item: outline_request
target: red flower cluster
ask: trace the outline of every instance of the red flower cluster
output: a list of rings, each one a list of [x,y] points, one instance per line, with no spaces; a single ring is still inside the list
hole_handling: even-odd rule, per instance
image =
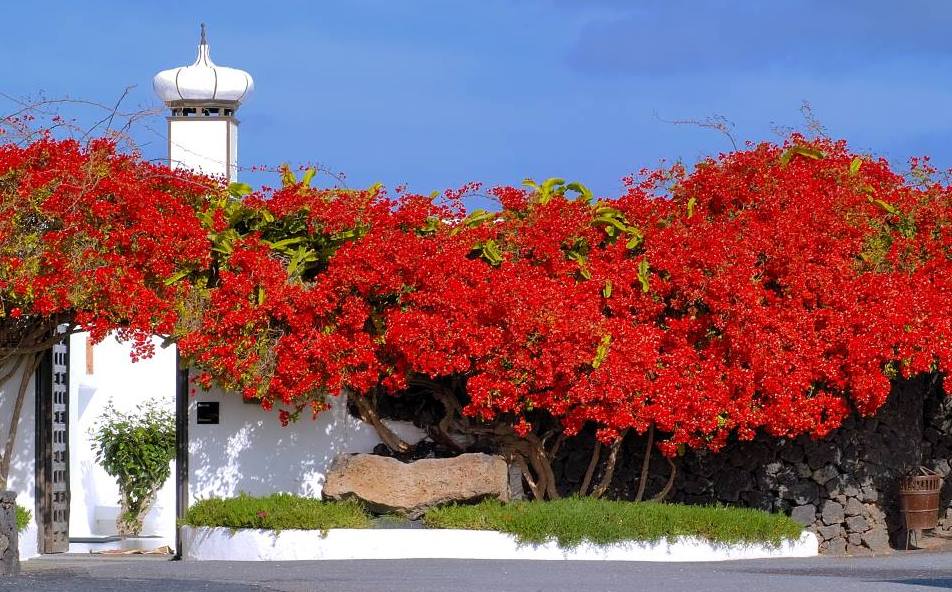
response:
[[[49,320],[88,330],[99,340],[111,330],[134,342],[136,356],[151,354],[151,334],[171,334],[181,323],[181,306],[192,290],[189,282],[173,283],[169,279],[193,269],[206,269],[212,263],[203,226],[196,213],[210,191],[219,191],[211,180],[143,162],[134,155],[118,155],[112,142],[98,139],[85,147],[74,141],[56,141],[45,137],[23,148],[15,144],[0,145],[0,324],[6,349],[33,331],[43,331]]]
[[[212,378],[250,398],[285,407],[282,421],[292,421],[305,407],[321,411],[326,395],[348,390],[361,397],[383,391],[398,395],[416,377],[465,380],[465,414],[487,421],[504,421],[525,435],[541,413],[555,419],[569,436],[593,421],[606,443],[625,430],[646,431],[651,424],[667,435],[660,445],[668,455],[685,446],[718,449],[732,431],[747,439],[761,428],[774,435],[827,434],[853,409],[872,414],[886,399],[891,376],[947,369],[950,358],[950,189],[930,181],[928,163],[916,162],[912,182],[891,170],[887,162],[851,154],[845,144],[794,137],[782,146],[764,144],[702,162],[690,174],[679,168],[645,173],[618,199],[593,200],[585,186],[554,180],[524,188],[493,188],[501,211],[464,213],[457,199],[473,187],[435,197],[367,191],[315,190],[290,179],[284,188],[238,201],[222,201],[206,218],[222,221],[216,233],[227,233],[201,326],[182,337],[181,348]]]

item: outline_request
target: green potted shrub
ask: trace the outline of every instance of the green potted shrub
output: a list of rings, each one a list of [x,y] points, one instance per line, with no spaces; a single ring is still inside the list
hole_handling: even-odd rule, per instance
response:
[[[120,536],[136,536],[141,533],[145,516],[154,502],[158,491],[171,474],[170,462],[175,458],[175,420],[172,412],[161,407],[159,401],[150,401],[127,413],[119,412],[110,401],[91,432],[97,460],[107,473],[116,479],[120,490],[120,511],[117,520],[117,529]]]
[[[32,512],[28,509],[18,504],[17,504],[15,509],[16,517],[16,524],[18,532],[21,533],[26,530],[32,519]]]

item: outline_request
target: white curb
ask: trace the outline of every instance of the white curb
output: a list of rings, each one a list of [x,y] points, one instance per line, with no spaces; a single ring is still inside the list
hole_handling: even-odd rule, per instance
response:
[[[672,542],[629,542],[601,545],[585,543],[570,549],[560,548],[554,541],[541,544],[520,544],[514,536],[502,532],[446,529],[333,529],[328,531],[286,530],[279,532],[264,530],[197,527],[182,527],[183,558],[190,560],[257,561],[313,560],[428,559],[541,560],[590,560],[687,562],[769,558],[812,557],[818,555],[818,541],[814,533],[804,532],[797,541],[787,541],[776,547],[768,544],[716,544],[697,538],[681,537]]]

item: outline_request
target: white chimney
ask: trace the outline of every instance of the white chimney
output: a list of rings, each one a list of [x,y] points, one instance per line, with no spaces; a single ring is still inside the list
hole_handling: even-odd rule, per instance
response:
[[[168,119],[169,163],[172,168],[184,167],[212,176],[223,177],[232,182],[237,179],[238,120],[234,117],[240,105],[253,90],[253,78],[245,71],[216,65],[211,61],[205,31],[203,23],[197,58],[194,64],[162,71],[153,78],[154,91],[172,111]]]

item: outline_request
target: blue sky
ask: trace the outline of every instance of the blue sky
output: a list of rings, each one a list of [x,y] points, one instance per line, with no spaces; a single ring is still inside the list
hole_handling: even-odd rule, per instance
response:
[[[256,78],[256,94],[239,110],[241,165],[315,162],[346,174],[349,186],[402,183],[423,193],[477,179],[489,183],[517,183],[524,177],[561,176],[585,182],[602,195],[619,192],[621,176],[664,159],[691,161],[731,147],[720,133],[665,121],[723,116],[733,123],[738,140],[777,139],[777,128],[802,127],[801,103],[808,100],[831,135],[848,139],[855,149],[878,153],[901,163],[911,155],[930,154],[941,168],[952,167],[952,4],[944,0],[734,1],[671,0],[398,0],[155,2],[50,0],[39,10],[22,1],[4,6],[6,26],[0,40],[0,92],[19,97],[39,93],[113,103],[127,85],[137,85],[125,103],[127,109],[160,107],[151,90],[151,77],[161,69],[192,63],[201,20],[208,24],[212,57],[217,63],[246,69]],[[165,154],[164,123],[158,115],[136,133],[146,157]],[[80,120],[95,121],[95,112],[78,110]],[[258,173],[243,178],[258,183],[270,178]],[[0,113],[11,104],[0,99]]]

